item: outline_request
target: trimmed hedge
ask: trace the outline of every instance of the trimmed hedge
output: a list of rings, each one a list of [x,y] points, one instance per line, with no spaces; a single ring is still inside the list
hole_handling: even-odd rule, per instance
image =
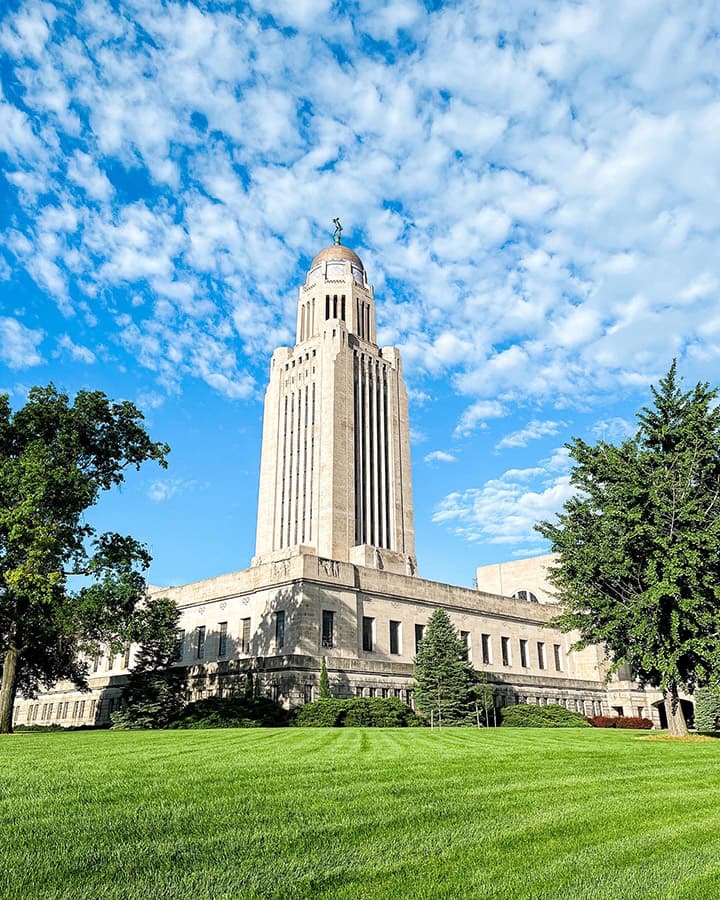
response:
[[[306,704],[293,712],[291,719],[291,725],[298,727],[395,727],[419,726],[424,724],[421,718],[415,714],[409,706],[396,698],[355,698],[346,700],[330,699],[320,700]]]
[[[267,698],[261,697],[252,698],[238,697],[210,697],[187,705],[166,727],[174,729],[273,727],[286,725],[288,720],[288,712],[278,704]]]
[[[653,728],[653,724],[652,720],[643,717],[605,716],[596,716],[586,719],[593,727],[602,728],[632,729],[649,730]]]
[[[590,727],[589,722],[581,714],[571,711],[560,705],[539,706],[527,704],[521,704],[515,706],[502,708],[501,713],[502,720],[501,725],[505,727]]]

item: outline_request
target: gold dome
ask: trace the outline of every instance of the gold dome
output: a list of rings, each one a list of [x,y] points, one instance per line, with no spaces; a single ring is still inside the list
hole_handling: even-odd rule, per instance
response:
[[[324,261],[341,261],[348,260],[358,266],[364,271],[364,267],[362,262],[358,256],[347,246],[340,244],[334,244],[325,248],[318,253],[313,260],[310,268],[312,269],[318,264]]]

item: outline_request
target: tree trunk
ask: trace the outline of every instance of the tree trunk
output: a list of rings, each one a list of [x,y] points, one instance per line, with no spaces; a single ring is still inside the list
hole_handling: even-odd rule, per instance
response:
[[[664,703],[667,719],[669,736],[676,737],[684,737],[688,736],[688,730],[681,704],[678,696],[677,687],[672,684],[664,694]]]
[[[12,640],[4,656],[2,672],[2,680],[0,686],[0,734],[12,734],[12,723],[17,681],[16,677],[18,652],[16,643]]]

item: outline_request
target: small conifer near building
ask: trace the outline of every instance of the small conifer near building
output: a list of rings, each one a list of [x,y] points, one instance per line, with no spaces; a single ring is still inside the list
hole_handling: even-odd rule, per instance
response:
[[[323,655],[322,659],[319,686],[319,700],[326,700],[331,699],[329,680],[326,663],[326,659]]]
[[[414,661],[414,697],[417,710],[428,719],[439,725],[460,723],[468,716],[472,679],[472,669],[466,660],[467,650],[445,610],[439,609],[433,613],[428,622]]]

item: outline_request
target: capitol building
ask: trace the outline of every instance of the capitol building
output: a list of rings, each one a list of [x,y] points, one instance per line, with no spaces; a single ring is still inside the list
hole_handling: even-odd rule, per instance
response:
[[[464,642],[473,667],[487,672],[497,706],[557,703],[586,714],[647,716],[660,725],[665,719],[659,692],[636,685],[623,670],[606,681],[607,664],[599,646],[572,652],[573,637],[548,625],[559,612],[546,578],[549,556],[478,568],[476,590],[422,579],[416,560],[407,396],[398,348],[377,346],[374,292],[361,259],[338,238],[317,254],[298,293],[296,345],[275,350],[265,399],[255,555],[248,569],[181,586],[151,589],[152,595],[171,597],[181,614],[177,665],[187,668],[189,699],[242,692],[248,671],[252,672],[256,691],[290,707],[317,699],[322,656],[326,658],[332,694],[337,697],[398,697],[412,703],[413,659],[431,613],[445,608]],[[35,699],[17,699],[15,724],[103,725],[118,706],[133,658],[133,647],[124,653],[97,657],[90,665],[90,692],[81,692],[70,682],[61,682]]]

